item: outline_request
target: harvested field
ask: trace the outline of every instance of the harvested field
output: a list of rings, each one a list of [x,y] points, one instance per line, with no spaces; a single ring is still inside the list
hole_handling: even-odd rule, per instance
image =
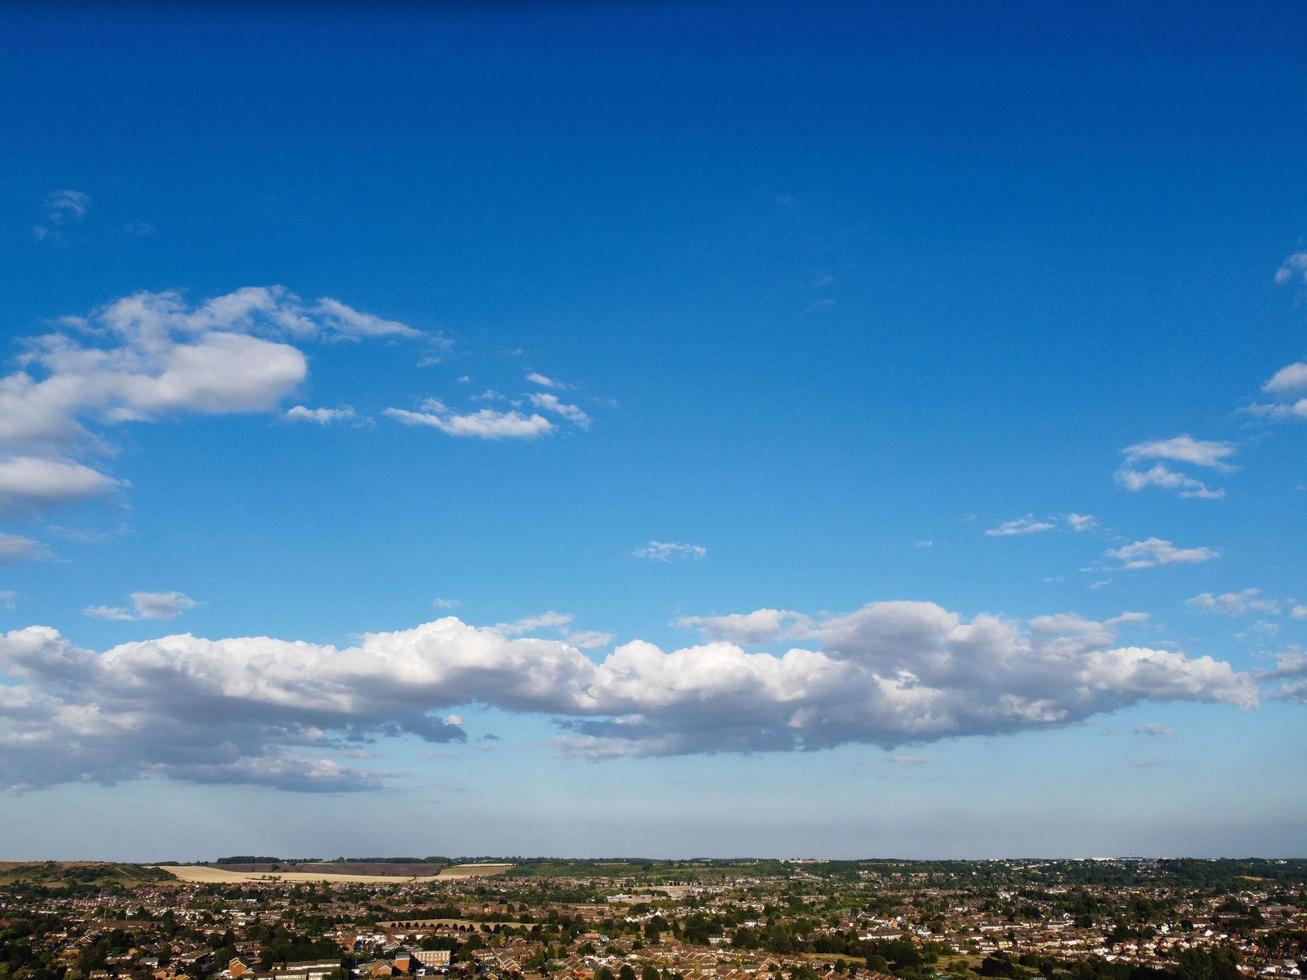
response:
[[[180,866],[161,866],[160,869],[185,882],[200,883],[254,883],[267,881],[388,884],[419,882],[434,878],[465,878],[501,874],[512,868],[511,864],[478,864],[474,865],[458,865],[441,869],[436,875],[357,874],[348,872],[298,871],[238,871],[222,867],[202,865]]]

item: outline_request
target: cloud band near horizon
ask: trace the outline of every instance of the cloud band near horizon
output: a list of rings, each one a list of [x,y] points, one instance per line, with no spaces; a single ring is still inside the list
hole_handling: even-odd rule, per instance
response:
[[[447,617],[400,631],[367,633],[351,648],[258,636],[210,640],[184,634],[118,645],[99,653],[75,646],[51,627],[32,626],[0,636],[0,736],[0,785],[18,791],[81,781],[109,783],[150,776],[196,782],[257,784],[290,790],[346,791],[376,788],[401,775],[355,767],[332,756],[351,757],[361,743],[407,735],[434,743],[466,740],[462,718],[448,711],[471,704],[552,717],[561,731],[554,744],[566,755],[584,758],[814,750],[856,743],[891,749],[954,737],[994,735],[1061,727],[1144,701],[1209,702],[1251,707],[1258,703],[1258,677],[1210,657],[1116,643],[1118,626],[1138,618],[1130,614],[1102,623],[1066,613],[1017,622],[982,613],[969,620],[932,602],[887,601],[831,617],[772,616],[784,629],[769,635],[753,617],[741,641],[754,644],[800,636],[812,645],[778,654],[746,651],[721,628],[707,633],[708,617],[691,623],[716,639],[670,652],[638,639],[620,646],[598,663],[566,641],[512,635]]]

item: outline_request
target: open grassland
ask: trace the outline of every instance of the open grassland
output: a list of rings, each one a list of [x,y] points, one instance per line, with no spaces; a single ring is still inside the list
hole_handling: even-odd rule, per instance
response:
[[[512,864],[476,864],[472,865],[457,865],[441,868],[438,873],[422,875],[352,873],[348,871],[322,871],[316,870],[240,871],[221,866],[197,865],[160,866],[161,870],[184,882],[225,884],[267,881],[347,883],[389,883],[412,882],[438,878],[443,879],[476,877],[501,874],[511,869]],[[348,868],[346,863],[338,867]]]

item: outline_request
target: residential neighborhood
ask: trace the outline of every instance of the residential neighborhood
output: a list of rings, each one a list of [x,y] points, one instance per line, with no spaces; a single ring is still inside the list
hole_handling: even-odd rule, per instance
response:
[[[52,864],[5,865],[0,890],[0,977],[4,980],[348,980],[359,978],[449,976],[473,980],[887,980],[891,977],[1110,977],[1116,980],[1298,978],[1307,966],[1307,861],[1153,861],[1127,858],[1090,861],[911,862],[907,861],[517,861],[481,877],[442,877],[434,863],[427,875],[386,876],[386,868],[412,873],[413,865],[371,863],[360,875],[325,873],[319,881],[283,879],[284,869],[324,867],[320,864],[285,862],[230,872],[238,881],[183,881],[168,867],[98,865],[94,877]],[[130,868],[121,880],[101,869]]]

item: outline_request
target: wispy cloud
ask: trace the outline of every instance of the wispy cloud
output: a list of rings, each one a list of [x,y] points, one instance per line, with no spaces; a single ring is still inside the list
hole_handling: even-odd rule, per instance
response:
[[[355,411],[352,407],[347,405],[334,408],[322,407],[312,408],[302,405],[295,405],[286,411],[285,418],[290,421],[299,422],[306,422],[324,426],[335,423],[351,421],[357,418]]]
[[[636,557],[662,562],[669,562],[674,559],[683,559],[700,560],[706,557],[708,548],[696,544],[651,540],[644,546],[636,549],[633,553]]]
[[[1162,737],[1174,735],[1173,729],[1169,726],[1159,723],[1148,723],[1137,726],[1134,730],[1135,734],[1154,737]]]
[[[1307,252],[1296,252],[1287,256],[1275,273],[1274,279],[1276,283],[1284,285],[1298,283],[1307,286]]]
[[[1236,468],[1226,461],[1237,452],[1237,446],[1229,442],[1209,440],[1198,440],[1187,434],[1182,434],[1168,439],[1146,441],[1129,446],[1122,450],[1128,462],[1159,459],[1186,463],[1214,469],[1223,472],[1231,472]]]
[[[558,390],[565,390],[570,386],[537,372],[531,372],[525,375],[527,381],[542,387]]]
[[[1222,499],[1225,495],[1225,490],[1210,488],[1203,482],[1167,468],[1164,464],[1157,463],[1145,471],[1124,467],[1115,472],[1115,479],[1118,485],[1131,492],[1137,492],[1150,487],[1177,491],[1180,497],[1198,499]]]
[[[31,538],[19,535],[0,533],[0,567],[12,565],[35,560],[42,560],[50,557],[50,552],[43,544]]]
[[[551,393],[532,393],[527,397],[535,407],[561,417],[581,429],[588,429],[591,424],[591,417],[578,406],[561,402],[557,396]]]
[[[510,622],[502,622],[490,628],[503,636],[520,636],[534,631],[559,629],[570,624],[575,619],[572,614],[559,613],[551,609],[543,613],[526,617]]]
[[[1144,569],[1176,564],[1202,563],[1216,558],[1220,555],[1215,549],[1204,547],[1178,548],[1169,540],[1153,537],[1134,542],[1106,552],[1107,557],[1115,559],[1123,569]]]
[[[66,189],[53,192],[46,197],[43,203],[45,214],[44,223],[35,225],[32,230],[33,236],[37,241],[60,237],[64,226],[83,220],[90,206],[90,197],[83,192],[71,189]]]
[[[487,408],[461,415],[449,409],[438,399],[430,399],[422,404],[423,411],[418,412],[395,408],[386,408],[383,414],[406,425],[431,427],[451,436],[492,440],[511,439],[533,439],[554,431],[554,425],[540,414],[525,415],[517,411],[499,411]]]
[[[1247,615],[1253,613],[1268,613],[1279,614],[1280,604],[1277,600],[1263,596],[1257,588],[1248,588],[1238,592],[1230,592],[1219,594],[1208,592],[1195,596],[1187,600],[1187,605],[1202,612],[1217,613],[1233,617]]]
[[[1047,532],[1056,528],[1056,523],[1046,520],[1038,520],[1029,514],[1023,517],[1006,521],[995,527],[985,530],[985,535],[992,537],[1002,537],[1028,535]]]
[[[1207,468],[1223,473],[1231,473],[1237,468],[1227,461],[1237,452],[1237,446],[1231,442],[1196,439],[1186,433],[1171,438],[1141,442],[1124,448],[1125,463],[1115,474],[1115,481],[1126,490],[1136,492],[1152,487],[1177,492],[1181,497],[1200,499],[1221,499],[1225,494],[1224,490],[1211,488],[1205,482],[1166,466],[1165,462],[1180,463]],[[1140,466],[1151,461],[1155,464],[1144,468]]]
[[[168,592],[133,592],[129,597],[132,603],[132,608],[101,605],[88,606],[83,612],[90,617],[114,621],[171,620],[177,618],[181,613],[197,607],[200,603],[184,593],[172,591]]]

